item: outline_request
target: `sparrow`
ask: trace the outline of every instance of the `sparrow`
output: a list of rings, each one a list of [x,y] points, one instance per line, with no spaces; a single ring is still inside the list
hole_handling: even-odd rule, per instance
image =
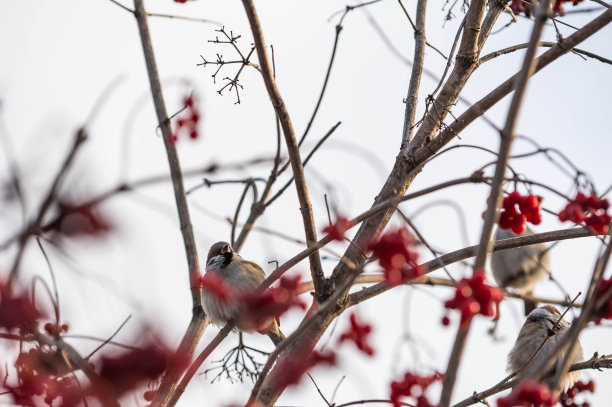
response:
[[[567,321],[561,319],[561,315],[557,309],[550,305],[545,305],[534,310],[528,315],[521,329],[513,347],[508,356],[508,372],[518,372],[516,376],[521,377],[521,373],[525,371],[525,366],[533,364],[550,357],[554,348],[566,335],[570,325]],[[542,382],[547,385],[554,391],[553,387],[558,373],[561,369],[566,350],[559,357],[544,376]],[[559,379],[556,393],[564,392],[571,388],[578,378],[579,372],[575,371],[567,373]],[[583,361],[583,354],[581,344],[577,340],[570,359],[571,364]],[[528,361],[546,339],[549,338],[537,355],[530,361]],[[555,334],[549,337],[549,330],[554,330]]]
[[[519,295],[532,295],[535,284],[546,276],[548,272],[549,262],[548,248],[545,244],[541,243],[532,245],[494,252],[491,256],[491,267],[493,276],[499,287],[514,289]],[[496,235],[496,240],[500,240],[518,236],[509,230],[498,228]],[[536,308],[536,302],[528,300],[524,300],[525,305],[525,315],[527,315]],[[533,235],[533,232],[528,229],[523,235]]]
[[[253,291],[265,280],[265,273],[256,263],[245,260],[233,250],[229,243],[221,241],[214,244],[209,249],[206,266],[206,273],[212,273],[216,276],[221,278],[237,292]],[[253,327],[241,320],[239,314],[241,305],[237,300],[223,301],[212,295],[205,295],[203,297],[203,306],[212,323],[218,326],[223,326],[231,320],[235,321],[237,329],[249,333],[254,331]],[[285,338],[284,334],[280,331],[278,323],[274,318],[271,323],[260,332],[268,336],[276,346]]]

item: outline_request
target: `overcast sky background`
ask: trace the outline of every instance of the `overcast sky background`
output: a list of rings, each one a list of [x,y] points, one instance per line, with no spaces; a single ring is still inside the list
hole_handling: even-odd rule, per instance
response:
[[[6,1],[0,14],[0,130],[4,140],[0,174],[6,180],[9,156],[18,164],[27,197],[28,213],[31,217],[70,144],[75,130],[82,125],[105,90],[112,88],[89,127],[90,136],[62,190],[77,200],[94,196],[124,182],[169,172],[163,145],[158,135],[136,23],[132,15],[106,0]],[[108,200],[100,208],[116,226],[106,238],[63,242],[60,249],[46,244],[58,280],[63,314],[73,333],[108,338],[128,315],[134,316],[116,339],[130,344],[145,324],[152,324],[173,347],[182,336],[191,312],[184,252],[170,183],[162,183]],[[351,218],[368,209],[391,168],[399,148],[410,67],[387,46],[372,21],[379,26],[405,60],[413,57],[413,32],[396,1],[389,0],[349,13],[344,22],[328,91],[303,149],[304,156],[337,121],[343,122],[305,168],[319,234],[327,222],[324,193],[338,212]],[[199,140],[179,139],[178,146],[182,167],[187,170],[218,163],[222,170],[208,176],[212,181],[269,175],[276,137],[273,111],[258,72],[247,67],[241,76],[240,105],[228,90],[220,97],[221,78],[235,75],[236,66],[224,66],[215,85],[211,77],[216,67],[200,67],[201,55],[212,61],[219,52],[227,61],[236,58],[231,47],[207,42],[217,36],[215,24],[156,18],[148,19],[169,113],[180,110],[183,97],[193,91],[198,95],[203,118]],[[458,319],[453,313],[451,328],[442,327],[443,302],[453,294],[448,288],[399,287],[355,308],[364,320],[373,324],[377,356],[369,359],[348,345],[343,345],[340,366],[328,370],[316,369],[311,373],[328,400],[344,375],[335,402],[389,397],[389,382],[408,370],[424,373],[445,370]],[[531,79],[516,133],[561,151],[593,180],[600,194],[612,184],[610,165],[610,66],[569,53]],[[273,46],[277,80],[298,136],[302,134],[316,102],[326,70],[343,1],[264,1],[256,1],[267,44]],[[433,247],[445,253],[478,243],[488,187],[468,185],[443,190],[401,205]],[[505,359],[522,323],[522,303],[510,299],[503,302],[498,341],[486,334],[491,322],[475,318],[453,398],[457,402],[498,382],[505,374]],[[196,190],[188,198],[202,266],[210,244],[231,238],[225,218],[232,217],[243,186],[220,185]],[[245,54],[250,50],[251,36],[241,2],[196,0],[180,5],[168,0],[146,1],[147,11],[211,19],[242,36],[237,43]],[[551,251],[551,271],[572,296],[585,291],[600,245],[594,238],[562,242]],[[413,192],[449,179],[464,177],[494,159],[489,153],[463,148],[447,153],[429,163],[410,188]],[[224,406],[246,401],[251,384],[210,383],[211,376],[200,375],[190,385],[180,405]],[[274,259],[282,263],[303,249],[302,245],[258,231],[251,234],[241,254],[271,272]],[[471,77],[462,96],[475,102],[520,68],[522,51],[487,62]],[[257,225],[303,240],[302,222],[294,188],[290,188],[264,215]],[[452,10],[456,17],[445,22],[448,5],[429,2],[426,33],[428,41],[447,55],[464,12],[459,5]],[[573,180],[542,156],[511,161],[517,172],[570,194]],[[491,36],[482,54],[529,40],[531,21],[519,16],[518,22]],[[612,353],[611,324],[586,329],[581,337],[585,355]],[[296,406],[326,405],[307,376],[299,386],[286,391],[276,404]],[[473,144],[497,150],[499,137],[496,130],[481,120],[470,126],[454,144]],[[612,397],[611,372],[584,371],[581,378],[597,380],[596,395],[588,397],[594,407],[607,405]],[[48,270],[36,244],[30,244],[22,269],[22,282],[38,274],[48,281]],[[19,206],[6,204],[0,218],[3,240],[23,227]],[[567,15],[562,21],[580,27],[603,11],[597,3],[586,1],[578,7],[567,6],[568,11],[592,11]],[[610,26],[579,46],[612,59]],[[349,320],[346,312],[320,342],[332,348]],[[425,66],[436,75],[442,74],[446,60],[428,47]],[[486,114],[499,128],[503,125],[509,99],[505,99]],[[549,191],[537,189],[547,209],[559,211],[565,203]],[[293,311],[283,318],[281,328],[289,335],[302,318],[301,312]],[[560,299],[561,291],[547,280],[536,287],[536,294]],[[421,117],[426,96],[438,83],[424,76],[419,97]],[[564,226],[547,213],[536,232],[555,230]],[[265,157],[268,161],[239,170],[223,170],[223,165],[249,161]],[[247,344],[271,350],[269,339],[250,334]],[[470,272],[469,263],[448,267],[458,279]],[[234,334],[211,357],[218,360],[237,340]],[[0,267],[7,269],[16,250],[0,252]],[[533,151],[531,143],[519,138],[512,153]],[[74,344],[86,354],[98,343],[74,339]],[[324,267],[329,273],[338,260],[329,252],[324,253]],[[184,179],[187,190],[202,183],[201,175]],[[206,330],[200,349],[218,332],[213,325]],[[308,262],[302,262],[291,271],[308,277]],[[542,39],[555,42],[555,31],[549,24]],[[567,37],[575,30],[559,24],[560,33]],[[506,13],[499,18],[498,29],[511,20]],[[405,1],[406,8],[414,16],[415,2]],[[460,102],[452,111],[456,116],[466,108]],[[334,253],[342,253],[345,245],[330,245]],[[125,404],[144,404],[143,399],[128,399]],[[423,261],[432,257],[423,250]],[[431,400],[438,401],[437,387]]]

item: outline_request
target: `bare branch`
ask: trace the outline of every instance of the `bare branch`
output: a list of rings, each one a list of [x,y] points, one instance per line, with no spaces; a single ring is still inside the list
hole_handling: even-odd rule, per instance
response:
[[[296,189],[303,221],[307,245],[311,245],[317,242],[316,229],[299,150],[292,123],[288,112],[275,82],[266,50],[264,38],[257,14],[252,0],[242,0],[250,24],[265,85],[273,106],[280,121],[288,151],[296,184]],[[312,278],[315,283],[318,299],[323,299],[330,294],[325,287],[325,277],[318,252],[314,252],[309,256]]]
[[[178,155],[172,137],[172,132],[166,109],[150,37],[146,13],[144,7],[143,0],[134,0],[135,9],[134,13],[138,26],[153,99],[158,122],[161,129],[166,150],[180,223],[180,227],[184,243],[188,266],[188,274],[193,306],[191,321],[177,351],[183,357],[190,357],[193,353],[197,344],[207,325],[208,320],[202,308],[200,287],[197,283],[200,272],[197,251],[184,188],[183,181]],[[179,379],[182,372],[175,368],[167,371],[162,380],[153,402],[154,406],[160,405],[169,398]]]
[[[497,57],[511,53],[521,49],[524,49],[528,47],[529,43],[524,43],[502,49],[488,54],[480,58],[479,63],[480,64],[487,62]],[[606,58],[588,51],[575,48],[571,51],[592,58],[604,63],[612,65],[612,61]],[[546,47],[554,47],[559,43],[553,42],[544,42],[539,42],[539,46]]]
[[[405,101],[406,106],[405,109],[401,148],[402,150],[406,148],[411,140],[413,135],[414,121],[417,107],[418,95],[423,69],[424,61],[424,54],[426,41],[425,30],[425,19],[427,0],[420,0],[417,4],[416,26],[414,27],[415,47],[413,62],[408,91],[408,94]],[[400,0],[399,2],[403,9],[403,6]]]

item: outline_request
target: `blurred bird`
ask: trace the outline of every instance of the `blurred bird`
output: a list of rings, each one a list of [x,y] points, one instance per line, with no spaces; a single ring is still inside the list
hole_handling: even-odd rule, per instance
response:
[[[530,313],[520,331],[513,348],[508,355],[508,364],[507,371],[512,372],[518,372],[517,376],[521,378],[521,373],[525,371],[524,367],[528,364],[535,364],[544,359],[549,359],[552,355],[553,348],[561,341],[567,333],[570,324],[562,318],[559,312],[554,306],[546,305],[534,310]],[[557,376],[560,372],[562,361],[567,353],[567,349],[558,358],[549,370],[542,381],[554,391],[553,387]],[[578,371],[565,373],[559,380],[556,393],[564,392],[573,386],[579,375]],[[570,359],[571,364],[583,361],[582,345],[577,340]],[[545,340],[546,342],[532,361],[528,361]],[[549,330],[555,330],[556,334],[549,337]]]
[[[533,290],[536,283],[547,275],[549,264],[548,248],[545,244],[541,243],[532,245],[494,252],[491,256],[491,265],[493,277],[499,286],[503,288],[511,288],[521,295],[533,295]],[[496,235],[496,240],[500,240],[518,236],[509,230],[498,228]],[[527,315],[537,306],[536,302],[524,299],[525,315]],[[533,235],[533,232],[528,229],[523,235]]]
[[[257,264],[244,260],[241,256],[234,252],[230,244],[226,242],[217,242],[210,247],[207,259],[206,272],[221,278],[233,289],[237,291],[253,291],[265,280],[265,273]],[[245,332],[253,332],[253,327],[240,321],[239,315],[241,304],[235,300],[223,300],[206,293],[203,297],[203,306],[212,323],[219,326],[223,326],[231,320],[236,321],[238,329]],[[276,346],[285,338],[276,320],[272,319],[270,324],[262,333],[267,335]]]

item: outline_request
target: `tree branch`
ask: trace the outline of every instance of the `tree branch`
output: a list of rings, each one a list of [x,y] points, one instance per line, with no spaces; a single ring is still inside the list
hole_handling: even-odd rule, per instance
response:
[[[192,300],[192,318],[184,336],[176,352],[183,357],[191,357],[200,338],[208,323],[208,319],[204,313],[201,301],[201,293],[197,281],[200,274],[197,251],[184,188],[182,175],[178,155],[172,137],[172,132],[166,109],[150,37],[146,12],[144,8],[143,0],[134,0],[134,13],[138,26],[149,79],[152,96],[159,126],[162,132],[168,160],[180,224],[180,228],[184,243],[188,266],[188,274]],[[177,369],[169,369],[164,376],[153,401],[154,406],[160,405],[167,401],[181,376],[182,372]]]
[[[416,26],[414,27],[415,47],[414,56],[407,97],[405,101],[405,109],[401,148],[402,150],[406,148],[412,138],[413,134],[414,122],[417,106],[419,90],[423,70],[424,60],[424,54],[426,42],[425,29],[426,0],[419,0],[417,4]],[[398,0],[400,4],[403,8],[402,2]]]
[[[542,243],[594,236],[592,232],[585,228],[573,228],[523,236],[518,236],[506,239],[495,241],[491,251],[492,252],[537,244]],[[423,264],[422,267],[430,272],[434,271],[450,264],[476,256],[479,245],[474,245],[457,250],[438,257]],[[355,305],[375,296],[383,293],[392,288],[394,288],[383,282],[363,289],[350,295],[349,300],[350,306]]]
[[[453,139],[470,124],[512,91],[514,82],[518,74],[517,74],[507,80],[492,91],[469,108],[449,125],[436,137],[427,145],[419,148],[414,154],[414,160],[417,165],[430,158],[434,153]],[[608,9],[582,28],[558,44],[553,47],[537,58],[537,64],[534,73],[538,72],[561,56],[573,49],[574,47],[594,34],[612,21],[612,9]]]
[[[303,221],[307,246],[314,244],[317,240],[316,229],[299,150],[291,119],[276,84],[271,68],[260,23],[252,0],[242,0],[250,24],[259,61],[262,70],[262,74],[267,91],[282,127],[294,176],[298,198]],[[315,283],[315,289],[319,300],[323,299],[329,294],[325,288],[325,278],[318,252],[313,252],[309,257],[312,278]]]

